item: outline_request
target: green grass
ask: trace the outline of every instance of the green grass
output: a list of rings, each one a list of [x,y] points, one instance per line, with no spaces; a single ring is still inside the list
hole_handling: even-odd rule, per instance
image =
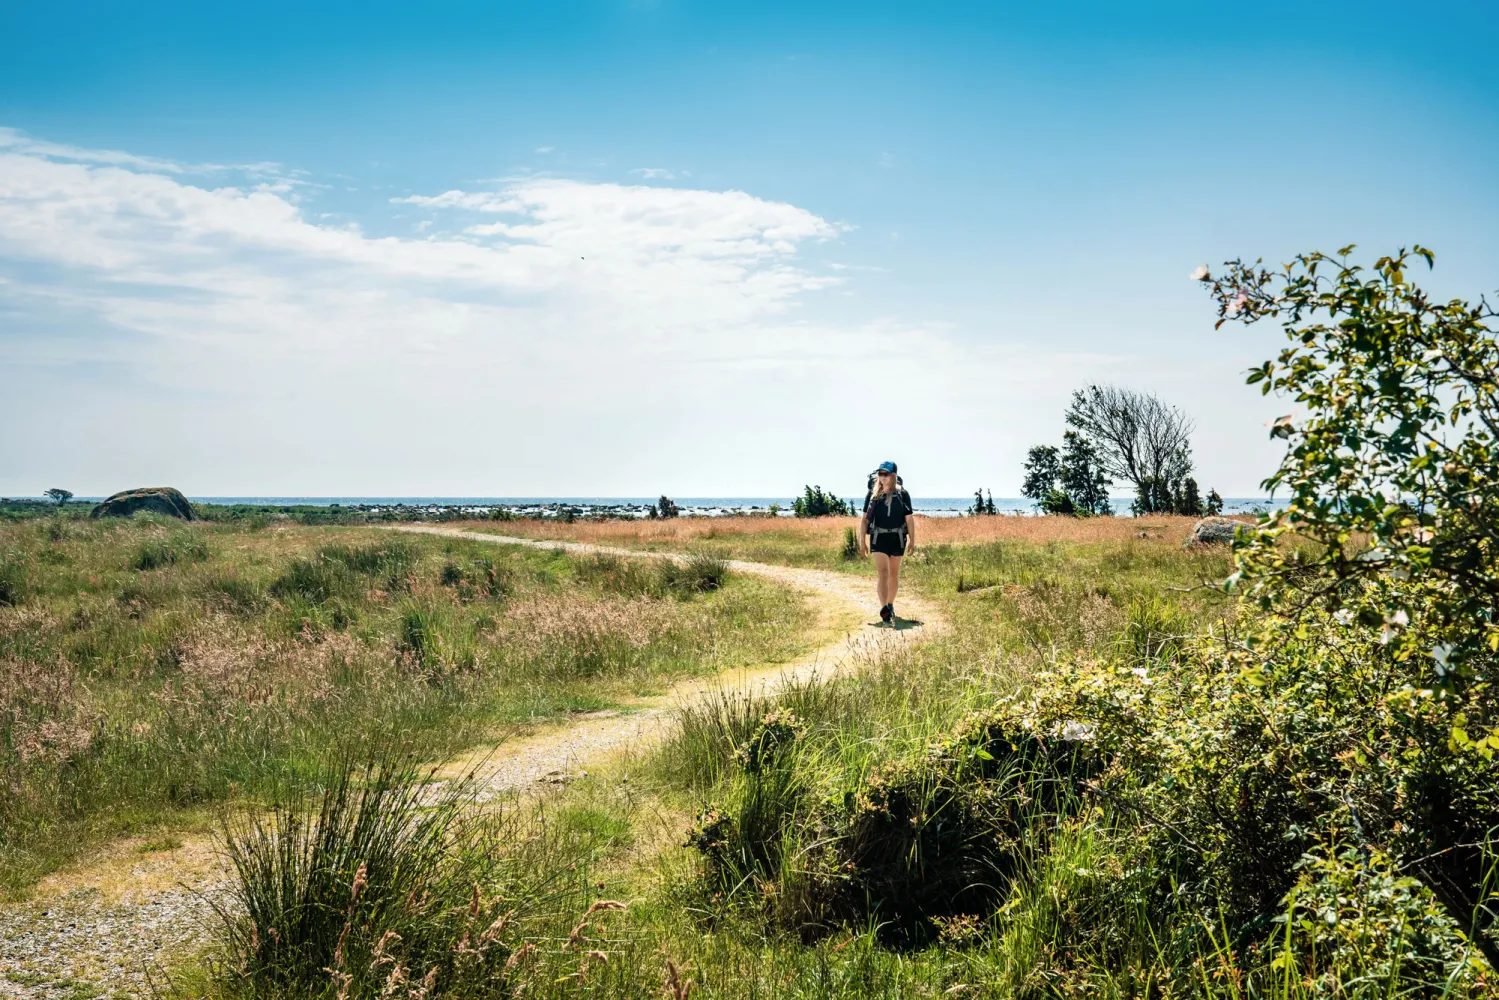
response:
[[[229,800],[274,801],[323,784],[333,757],[396,751],[435,761],[521,726],[619,704],[683,677],[793,656],[803,648],[810,617],[798,597],[752,578],[732,577],[712,559],[659,569],[629,581],[558,553],[362,528],[181,524],[145,519],[121,522],[42,520],[0,525],[0,767],[0,892],[14,893],[103,838],[150,832],[189,810]]]
[[[594,898],[584,893],[531,907],[532,919],[515,922],[511,954],[531,944],[535,963],[490,990],[511,995],[633,997],[681,996],[670,984],[692,980],[692,996],[732,998],[1101,997],[1483,997],[1490,983],[1477,963],[1441,965],[1424,956],[1381,966],[1382,943],[1334,960],[1298,953],[1292,977],[1276,973],[1273,929],[1251,938],[1229,932],[1220,911],[1176,890],[1158,825],[1090,789],[1110,758],[1047,733],[1008,731],[996,709],[1054,693],[1071,661],[1095,659],[1149,675],[1187,671],[1202,635],[1232,627],[1239,609],[1225,594],[1196,586],[1228,571],[1227,554],[1181,550],[1173,540],[1120,538],[930,546],[907,580],[943,606],[953,628],[917,650],[864,658],[859,673],[791,686],[770,700],[728,693],[682,710],[679,730],[647,755],[595,773],[535,808],[506,814],[513,824],[491,848],[551,873],[577,876],[629,906],[587,930],[588,944],[567,946],[572,920]],[[629,593],[651,585],[643,564],[597,559],[581,570],[596,583]],[[1312,882],[1337,895],[1351,887]]]

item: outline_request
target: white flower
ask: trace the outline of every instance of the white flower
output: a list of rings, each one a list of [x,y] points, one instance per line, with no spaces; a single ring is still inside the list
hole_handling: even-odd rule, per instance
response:
[[[1344,608],[1334,612],[1333,618],[1341,625],[1348,625],[1354,620],[1354,614],[1350,609]]]
[[[1090,724],[1070,720],[1060,725],[1058,735],[1063,741],[1088,741],[1092,739],[1094,734],[1094,727]]]
[[[1191,279],[1197,281],[1206,281],[1210,280],[1210,271],[1208,265],[1201,263],[1191,274]]]
[[[1431,650],[1433,658],[1437,665],[1437,672],[1439,676],[1445,674],[1447,668],[1450,655],[1453,650],[1453,646],[1449,644],[1438,644]]]
[[[1399,627],[1403,627],[1409,624],[1409,615],[1404,609],[1400,609],[1385,616],[1385,623]]]

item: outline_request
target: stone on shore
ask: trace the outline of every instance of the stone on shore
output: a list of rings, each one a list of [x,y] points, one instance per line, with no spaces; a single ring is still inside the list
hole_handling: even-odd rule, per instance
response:
[[[128,517],[140,511],[144,511],[191,521],[199,519],[191,505],[179,490],[169,487],[145,487],[116,493],[97,505],[91,512],[90,518],[113,517]]]
[[[1235,538],[1236,529],[1247,526],[1242,521],[1220,516],[1211,516],[1199,520],[1194,526],[1188,540],[1188,544],[1209,545],[1232,544]]]

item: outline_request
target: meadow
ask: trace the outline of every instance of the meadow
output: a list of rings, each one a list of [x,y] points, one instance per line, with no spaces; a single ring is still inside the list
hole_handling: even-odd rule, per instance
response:
[[[786,658],[802,648],[810,618],[798,595],[731,574],[711,559],[655,567],[362,528],[166,523],[158,520],[98,521],[45,517],[0,526],[0,891],[13,894],[103,840],[182,822],[220,803],[278,801],[322,786],[344,759],[409,756],[427,762],[580,712],[619,706],[688,675]]]
[[[1221,585],[1235,565],[1228,547],[1186,546],[1188,518],[988,518],[922,519],[903,585],[941,611],[941,629],[913,647],[849,647],[842,670],[752,697],[732,688],[682,706],[662,742],[632,748],[566,786],[480,805],[461,781],[433,785],[433,766],[517,728],[656,691],[673,678],[788,657],[812,642],[805,603],[723,563],[742,558],[862,575],[868,564],[845,557],[847,519],[461,524],[471,530],[697,554],[686,562],[575,554],[365,528],[36,521],[4,528],[11,606],[3,610],[10,785],[4,827],[12,891],[106,837],[175,824],[208,805],[230,804],[221,834],[234,874],[213,939],[171,979],[176,995],[228,997],[938,997],[1458,997],[1488,996],[1493,984],[1478,917],[1465,924],[1391,853],[1347,831],[1374,829],[1361,799],[1327,810],[1327,774],[1349,774],[1346,796],[1359,793],[1360,708],[1332,702],[1383,678],[1377,635],[1348,618],[1274,634],[1261,611]],[[1277,656],[1316,672],[1321,649],[1339,651],[1333,671],[1287,684],[1267,673]]]
[[[306,825],[242,834],[241,890],[259,921],[233,923],[224,967],[241,970],[210,987],[233,995],[726,997],[1477,997],[1489,994],[1493,974],[1465,927],[1377,850],[1337,845],[1337,831],[1296,827],[1321,823],[1264,774],[1295,780],[1235,742],[1267,739],[1278,723],[1248,725],[1235,685],[1264,692],[1264,679],[1242,680],[1233,647],[1254,634],[1256,614],[1218,584],[1234,567],[1226,548],[1183,548],[1187,520],[982,519],[921,525],[924,553],[910,562],[907,584],[942,606],[947,629],[915,648],[854,657],[853,670],[756,698],[729,691],[682,709],[672,734],[541,801],[476,815],[458,792],[440,807],[408,805],[420,775],[389,775],[311,807]],[[750,521],[526,526],[550,536],[663,549],[685,544],[728,556],[864,571],[841,557],[844,522],[763,523]],[[343,874],[294,898],[319,897],[324,925],[270,941],[266,929],[295,919],[279,886],[319,871]],[[402,850],[362,845],[378,824],[359,821],[360,810],[383,816],[392,838],[417,837],[430,862],[401,867]],[[292,865],[276,847],[320,825],[340,830],[321,865],[310,847]],[[381,855],[381,877],[358,859]],[[1287,729],[1305,723],[1274,711]]]

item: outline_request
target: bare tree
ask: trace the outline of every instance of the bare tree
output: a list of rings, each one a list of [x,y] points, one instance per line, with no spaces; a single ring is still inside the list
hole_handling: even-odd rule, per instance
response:
[[[1149,489],[1153,483],[1179,484],[1192,469],[1189,439],[1195,425],[1190,418],[1154,395],[1109,385],[1091,385],[1075,392],[1066,415],[1067,423],[1083,434],[1095,448],[1102,468],[1115,479],[1129,481],[1140,491]]]

